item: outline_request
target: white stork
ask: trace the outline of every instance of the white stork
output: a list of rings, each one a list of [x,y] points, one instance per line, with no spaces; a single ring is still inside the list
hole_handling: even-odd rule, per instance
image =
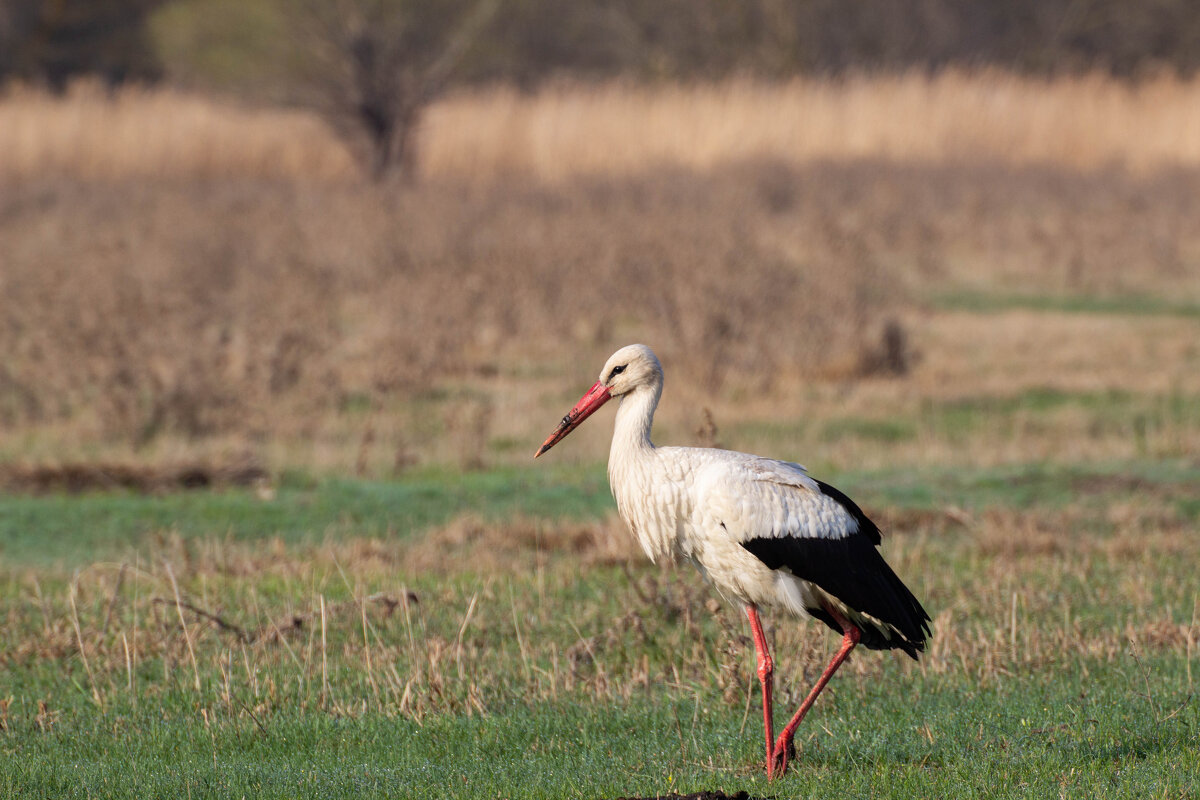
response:
[[[621,348],[608,359],[598,379],[535,453],[540,457],[612,397],[620,397],[608,465],[609,480],[620,514],[651,560],[687,558],[723,596],[743,603],[752,629],[763,701],[767,772],[770,779],[783,774],[794,751],[795,730],[834,673],[858,643],[870,649],[899,649],[915,659],[930,635],[928,614],[877,551],[881,532],[852,500],[833,487],[809,476],[802,465],[711,448],[655,447],[650,438],[651,424],[663,387],[662,365],[648,346],[636,344]],[[797,616],[807,612],[843,636],[840,648],[777,740],[773,736],[772,695],[773,663],[757,609],[763,607],[777,608]]]

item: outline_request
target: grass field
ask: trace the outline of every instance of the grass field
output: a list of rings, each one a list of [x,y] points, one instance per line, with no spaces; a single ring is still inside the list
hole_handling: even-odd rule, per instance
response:
[[[16,93],[0,105],[0,551],[0,796],[606,798],[714,789],[760,797],[1194,797],[1200,790],[1200,655],[1200,174],[1189,137],[1195,83],[1162,80],[1133,91],[1088,78],[1053,84],[951,76],[776,87],[558,88],[530,98],[496,92],[453,98],[431,112],[428,130],[489,131],[490,151],[448,134],[424,152],[425,181],[416,187],[362,186],[328,133],[304,113],[236,110],[172,92],[50,100]],[[890,654],[856,652],[799,731],[800,756],[786,782],[769,785],[761,772],[759,697],[747,624],[690,570],[649,566],[616,518],[603,467],[611,419],[605,411],[535,465],[530,456],[615,347],[639,339],[656,347],[668,374],[655,440],[670,444],[712,443],[801,462],[854,497],[885,530],[884,553],[934,616],[934,637],[920,663]],[[780,706],[798,703],[837,643],[827,630],[771,616]],[[794,120],[797,95],[812,112],[814,140],[795,142],[770,119]],[[868,110],[885,122],[873,144],[839,134]],[[626,123],[661,107],[644,154]],[[702,122],[725,118],[761,127],[759,138]],[[933,156],[913,150],[935,122]],[[886,357],[886,330],[900,331],[893,364]]]
[[[644,564],[619,529],[598,472],[514,471],[461,478],[443,475],[399,484],[293,480],[270,499],[238,490],[187,495],[14,498],[3,501],[5,688],[0,785],[20,796],[379,796],[439,791],[450,797],[604,797],[706,788],[768,795],[989,796],[1188,796],[1200,780],[1193,674],[1200,596],[1196,462],[1155,460],[1052,469],[1034,465],[971,471],[871,472],[834,476],[888,524],[886,553],[934,613],[935,639],[921,663],[865,652],[855,657],[802,731],[802,758],[786,784],[769,787],[757,769],[759,730],[752,650],[739,612],[717,601],[691,570],[662,571]],[[771,620],[784,704],[796,703],[836,641],[813,624]],[[474,511],[444,521],[452,507]]]

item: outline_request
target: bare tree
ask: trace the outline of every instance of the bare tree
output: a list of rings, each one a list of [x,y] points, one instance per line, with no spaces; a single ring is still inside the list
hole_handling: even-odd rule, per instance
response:
[[[297,22],[311,58],[306,69],[313,100],[377,180],[396,170],[406,179],[414,178],[416,165],[416,134],[423,110],[445,91],[459,66],[499,7],[500,0],[303,0]]]
[[[0,82],[10,76],[44,85],[61,93],[71,80],[82,75],[97,75],[112,87],[128,80],[155,80],[162,76],[162,68],[147,31],[147,21],[152,13],[168,1],[159,0],[0,0]]]

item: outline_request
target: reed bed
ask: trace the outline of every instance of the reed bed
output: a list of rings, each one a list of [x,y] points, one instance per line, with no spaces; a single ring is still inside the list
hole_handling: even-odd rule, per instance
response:
[[[241,176],[289,177],[325,180],[354,176],[354,161],[319,118],[304,110],[253,108],[178,90],[136,87],[110,91],[86,82],[74,85],[63,98],[25,87],[11,87],[0,100],[0,179],[31,179],[50,175],[92,180],[159,178],[199,179]]]
[[[579,174],[607,173],[632,174],[664,164],[702,170],[732,161],[770,158],[793,164],[819,160],[881,159],[908,162],[986,160],[1017,165],[1046,164],[1085,171],[1115,164],[1138,170],[1200,162],[1200,82],[1161,77],[1134,86],[1096,75],[1042,81],[999,72],[968,73],[952,71],[936,75],[858,76],[840,80],[797,79],[777,84],[738,80],[711,85],[553,87],[529,96],[508,89],[474,92],[449,99],[430,110],[423,164],[429,173],[467,177],[506,172],[534,175],[545,180],[567,180]]]
[[[987,160],[1016,165],[1047,164],[1079,171],[1117,165],[1140,171],[1200,163],[1200,80],[1164,75],[1132,84],[1095,74],[1042,81],[997,71],[948,71],[934,75],[856,76],[836,80],[801,78],[775,84],[739,79],[698,85],[553,84],[530,94],[503,87],[461,91],[432,106],[425,117],[418,160],[422,175],[477,181],[521,175],[545,181],[567,181],[582,175],[630,175],[665,166],[703,170],[738,161],[768,159],[794,164],[817,160],[883,159],[910,162]],[[256,108],[173,89],[129,88],[111,92],[83,83],[60,99],[31,89],[11,88],[0,99],[0,178],[28,178],[52,173],[83,178],[251,176],[325,180],[352,179],[359,174],[347,149],[317,116],[303,109]]]

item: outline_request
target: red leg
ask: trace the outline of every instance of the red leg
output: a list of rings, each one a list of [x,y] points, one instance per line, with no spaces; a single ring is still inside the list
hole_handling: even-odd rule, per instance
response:
[[[844,635],[840,648],[796,713],[782,731],[770,757],[771,762],[770,775],[779,776],[785,773],[789,752],[792,748],[796,730],[808,711],[834,674],[860,640],[861,632],[833,608],[826,606],[826,610],[843,629]]]
[[[754,605],[748,605],[746,611],[752,630],[757,662],[757,672],[762,688],[763,715],[766,744],[766,764],[769,776],[771,778],[773,738],[773,708],[772,704],[773,682],[773,664],[765,634],[761,625],[757,609]]]

